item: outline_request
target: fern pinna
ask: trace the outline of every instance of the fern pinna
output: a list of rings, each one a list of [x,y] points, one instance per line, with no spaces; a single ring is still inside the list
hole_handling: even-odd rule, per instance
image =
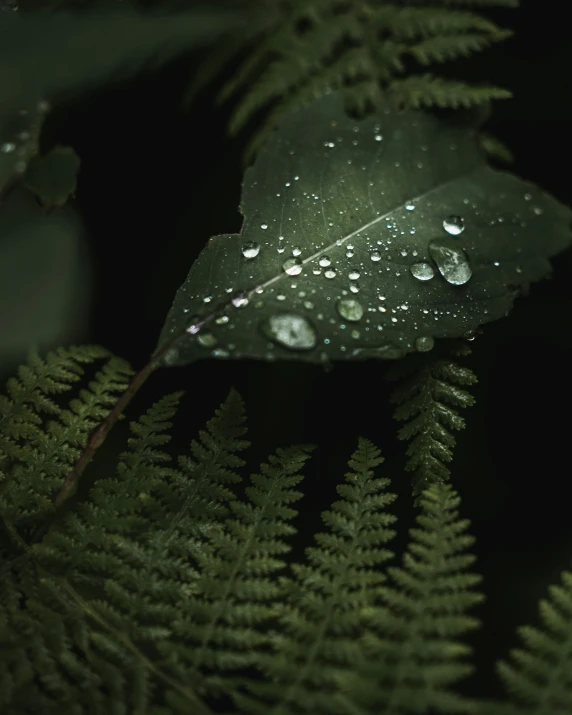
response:
[[[278,449],[250,480],[244,501],[234,491],[246,443],[243,402],[234,390],[177,463],[165,450],[169,429],[182,393],[164,396],[130,427],[132,436],[116,467],[97,479],[89,493],[63,512],[45,507],[64,479],[62,466],[50,440],[56,434],[64,445],[86,440],[71,429],[66,438],[58,431],[83,409],[106,411],[107,399],[130,369],[98,348],[72,348],[33,358],[9,384],[9,396],[0,400],[2,424],[1,461],[2,573],[0,583],[0,700],[2,713],[154,713],[215,713],[221,702],[235,713],[388,713],[449,712],[568,713],[572,697],[568,636],[572,626],[572,580],[568,573],[541,607],[546,630],[523,628],[526,649],[512,653],[513,664],[498,664],[511,698],[506,702],[479,701],[460,695],[454,688],[471,669],[461,637],[479,623],[469,610],[483,598],[475,589],[481,577],[468,571],[473,559],[467,520],[459,518],[459,495],[440,479],[419,494],[420,513],[401,567],[389,566],[395,518],[387,509],[396,497],[388,491],[389,481],[374,474],[382,459],[376,446],[360,438],[337,500],[323,516],[326,532],[317,535],[304,563],[286,563],[301,474],[310,448]],[[82,370],[80,364],[96,358],[108,359],[107,365],[66,409],[48,396],[69,387]],[[30,529],[29,514],[43,521],[44,529]],[[46,412],[60,422],[41,423]],[[74,455],[63,448],[64,462]]]

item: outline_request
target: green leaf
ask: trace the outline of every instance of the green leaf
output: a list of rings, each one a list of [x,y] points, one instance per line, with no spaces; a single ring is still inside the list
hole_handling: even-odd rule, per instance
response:
[[[104,82],[126,79],[144,68],[157,67],[180,53],[206,45],[223,32],[240,28],[245,19],[245,13],[224,11],[220,7],[215,9],[197,8],[178,13],[144,13],[125,7],[111,10],[94,9],[83,13],[55,12],[51,13],[35,12],[23,15],[3,13],[0,28],[0,189],[23,173],[30,158],[37,153],[37,138],[50,103],[74,92],[85,92]]]
[[[206,356],[327,362],[338,359],[397,358],[409,352],[430,350],[435,338],[456,338],[508,313],[516,296],[551,271],[548,258],[569,246],[572,211],[533,184],[487,166],[477,133],[485,115],[481,109],[457,112],[446,121],[420,109],[399,113],[389,103],[379,107],[378,115],[357,122],[344,114],[340,95],[333,94],[284,119],[245,175],[241,207],[245,220],[240,234],[211,237],[176,296],[157,345],[165,364],[184,365]]]
[[[37,195],[44,207],[51,209],[63,206],[76,189],[77,179],[80,163],[80,159],[72,147],[56,146],[45,157],[35,156],[28,165],[24,179],[27,187]]]

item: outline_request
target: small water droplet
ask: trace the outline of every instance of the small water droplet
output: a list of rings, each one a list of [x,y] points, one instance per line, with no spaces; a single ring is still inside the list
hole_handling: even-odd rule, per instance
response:
[[[331,265],[331,259],[327,256],[321,256],[318,262],[321,267],[327,267]]]
[[[212,295],[207,295],[203,297],[203,301],[204,303],[208,303],[212,301],[213,297]]]
[[[348,276],[350,280],[358,280],[360,277],[360,272],[354,269],[352,270],[351,270]]]
[[[363,307],[356,299],[342,299],[336,304],[336,308],[339,314],[347,320],[355,322],[360,320],[362,318],[364,311]]]
[[[412,211],[415,209],[415,205],[413,203],[409,202],[405,205],[405,209],[408,211]]]
[[[317,335],[314,328],[307,318],[294,314],[280,314],[271,316],[262,324],[262,329],[265,334],[276,343],[293,350],[309,350],[315,347],[317,342]]]
[[[317,267],[316,266],[313,270],[313,274],[316,275],[320,275],[322,271],[321,272],[321,268]]]
[[[233,306],[238,308],[243,307],[247,305],[249,301],[244,292],[240,292],[233,297],[231,301]]]
[[[200,345],[204,347],[213,347],[217,342],[217,338],[211,333],[201,333],[197,340]]]
[[[3,153],[10,153],[16,150],[16,144],[15,144],[11,142],[7,142],[3,144],[2,144],[0,148]]]
[[[539,207],[536,206],[532,208],[535,215],[542,215],[543,213],[543,209]]]
[[[261,224],[261,229],[265,230],[269,227],[268,226],[267,224]]]
[[[452,285],[464,285],[470,278],[472,273],[466,253],[461,249],[451,243],[444,241],[435,240],[430,242],[428,248],[431,256],[437,265],[442,276]]]
[[[242,254],[246,259],[250,259],[254,258],[259,255],[260,249],[260,245],[253,241],[249,241],[242,246],[241,250]]]
[[[213,350],[211,354],[213,357],[220,358],[226,358],[230,356],[229,352],[223,349],[219,348]]]
[[[166,352],[165,356],[164,356],[163,360],[166,365],[172,365],[176,362],[179,357],[179,349],[172,348]]]
[[[325,271],[324,274],[326,278],[331,279],[336,277],[336,272],[334,269],[330,268]]]
[[[300,247],[297,246],[293,248],[292,251],[293,256],[297,256],[301,255],[302,251]]]
[[[383,140],[383,136],[380,134],[376,134],[374,138],[374,140],[379,142]]]
[[[372,262],[379,262],[381,259],[381,254],[379,251],[375,250],[370,253],[370,258]]]
[[[314,309],[314,303],[313,303],[310,301],[305,301],[303,304],[306,309],[310,310]]]
[[[453,235],[457,235],[461,234],[464,230],[464,221],[462,217],[454,215],[450,215],[443,220],[443,227],[448,234]]]
[[[286,260],[283,264],[283,270],[289,275],[298,275],[302,272],[302,268],[301,261],[297,258],[291,258]]]
[[[431,350],[434,346],[435,341],[433,337],[429,336],[424,336],[416,339],[415,342],[415,347],[417,351],[422,352],[426,352]]]
[[[216,318],[215,323],[219,325],[221,325],[225,324],[229,322],[229,318],[227,315],[223,315]]]
[[[429,264],[424,262],[420,262],[410,266],[410,271],[413,276],[419,280],[424,281],[431,280],[434,276],[434,271],[433,267]]]
[[[285,294],[278,294],[276,297],[278,301],[284,301],[286,298]]]

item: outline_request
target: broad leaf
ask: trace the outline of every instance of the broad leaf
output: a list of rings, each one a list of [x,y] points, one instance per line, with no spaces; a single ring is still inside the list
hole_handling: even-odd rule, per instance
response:
[[[487,165],[476,134],[484,118],[482,111],[459,112],[446,122],[425,111],[398,112],[388,104],[381,107],[378,116],[355,122],[344,114],[340,98],[333,94],[286,118],[258,155],[255,164],[245,173],[241,209],[245,220],[240,234],[211,237],[178,292],[157,345],[166,364],[184,365],[205,356],[270,359],[287,358],[321,363],[339,359],[398,358],[409,352],[430,350],[436,337],[458,337],[508,313],[516,296],[551,271],[548,258],[569,246],[572,212],[538,187]]]

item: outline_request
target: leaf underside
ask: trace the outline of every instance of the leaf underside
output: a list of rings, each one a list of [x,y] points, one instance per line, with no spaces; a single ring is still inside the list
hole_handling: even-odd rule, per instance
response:
[[[572,212],[538,187],[507,172],[490,168],[479,145],[478,131],[487,114],[482,108],[457,112],[446,120],[424,110],[397,111],[391,103],[382,104],[376,115],[356,122],[344,113],[341,95],[334,93],[285,118],[245,174],[241,204],[244,221],[240,234],[218,235],[209,240],[176,295],[158,343],[164,365],[185,365],[203,357],[275,359],[294,359],[322,363],[343,359],[398,358],[414,351],[430,349],[436,338],[457,338],[487,322],[507,315],[516,296],[550,272],[549,258],[569,246]]]

